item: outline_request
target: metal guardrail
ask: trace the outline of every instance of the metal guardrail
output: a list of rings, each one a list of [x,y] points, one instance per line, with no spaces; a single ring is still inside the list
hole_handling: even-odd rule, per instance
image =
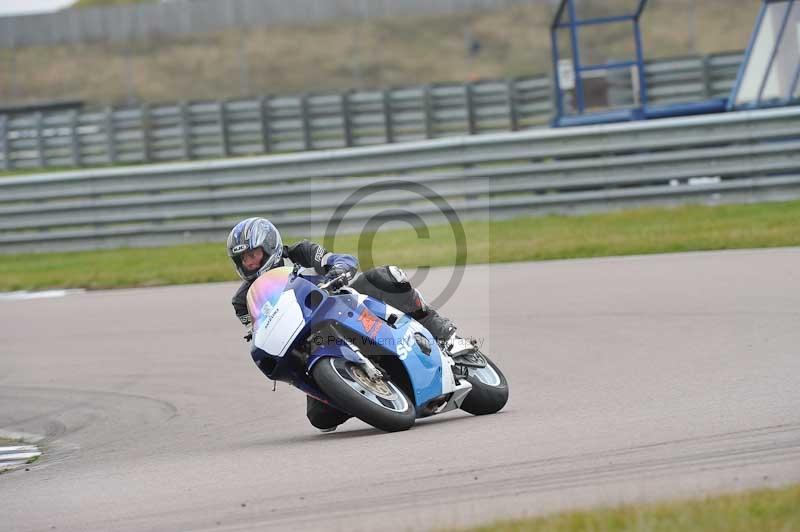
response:
[[[633,123],[440,139],[400,144],[206,162],[177,163],[5,178],[0,180],[0,252],[89,249],[129,246],[153,246],[223,239],[236,220],[253,215],[267,215],[289,234],[323,234],[329,224],[342,222],[342,229],[354,230],[395,219],[431,223],[443,223],[442,199],[463,218],[504,218],[522,215],[595,211],[648,204],[707,203],[800,198],[800,107],[778,109]]]
[[[257,100],[217,102],[193,102],[181,104],[35,114],[0,118],[0,169],[79,167],[200,159],[373,145],[444,137],[529,129],[547,125],[552,110],[549,78],[540,76],[512,80],[484,81],[468,84],[443,84],[376,91],[353,91],[342,93],[267,97]],[[655,104],[694,101],[727,94],[735,79],[741,53],[656,61],[647,65],[648,89]]]
[[[190,103],[80,112],[37,114],[0,120],[0,167],[7,169],[98,165],[185,160],[378,144],[466,134],[522,129],[546,124],[550,112],[548,79],[528,78],[509,81],[489,81],[465,85],[442,85],[341,93],[267,97],[256,100]]]
[[[680,58],[672,58],[668,60],[651,62],[647,64],[646,75],[648,87],[648,98],[651,105],[662,105],[715,98],[727,98],[730,94],[736,79],[743,57],[742,52]]]

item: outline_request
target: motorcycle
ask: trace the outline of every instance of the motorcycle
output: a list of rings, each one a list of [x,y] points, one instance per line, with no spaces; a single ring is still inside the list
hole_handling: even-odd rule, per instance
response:
[[[265,272],[250,287],[247,297],[248,308],[254,323],[251,352],[254,361],[268,378],[288,383],[309,395],[384,431],[392,432],[410,429],[417,419],[460,409],[475,415],[492,414],[503,408],[508,398],[508,383],[500,369],[476,347],[466,354],[452,358],[441,349],[429,331],[410,316],[383,302],[360,293],[348,286],[346,275],[318,285],[300,274],[300,268],[285,266]]]

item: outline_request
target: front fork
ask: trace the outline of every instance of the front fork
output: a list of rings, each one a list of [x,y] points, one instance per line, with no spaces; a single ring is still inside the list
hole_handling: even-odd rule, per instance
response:
[[[313,366],[323,358],[330,357],[338,357],[343,358],[362,367],[369,379],[375,382],[382,380],[384,376],[382,372],[365,356],[357,346],[345,338],[339,337],[340,341],[335,344],[322,347],[312,352],[308,357],[306,364],[306,372],[310,376]]]

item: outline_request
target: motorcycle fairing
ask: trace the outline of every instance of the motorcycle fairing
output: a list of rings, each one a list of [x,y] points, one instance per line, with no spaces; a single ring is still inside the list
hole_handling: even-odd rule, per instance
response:
[[[297,300],[294,289],[282,292],[275,305],[268,313],[264,314],[258,324],[258,328],[254,330],[253,344],[272,356],[281,357],[285,355],[305,324],[304,316],[300,305]]]
[[[341,344],[327,345],[316,350],[310,355],[307,364],[308,371],[310,372],[314,365],[323,358],[330,357],[334,357],[343,358],[349,361],[359,364],[364,363],[364,357],[358,350],[353,348],[352,344],[342,342]]]
[[[352,290],[346,293],[331,296],[318,289],[313,283],[299,276],[291,279],[292,267],[282,267],[265,272],[253,283],[248,294],[248,305],[254,324],[254,341],[251,347],[252,358],[261,367],[262,359],[280,359],[301,339],[305,340],[310,332],[333,320],[345,337],[360,338],[358,344],[366,343],[369,347],[364,350],[369,353],[395,357],[401,361],[408,375],[413,391],[412,399],[417,407],[456,391],[450,358],[441,351],[430,332],[409,316],[386,304]],[[342,357],[359,364],[361,355],[345,344],[337,346],[333,345],[322,345],[316,349],[306,363],[306,373],[322,357]],[[431,354],[425,354],[414,337],[421,334],[429,343]],[[287,331],[276,338],[269,338],[278,328],[277,323],[285,324]],[[286,380],[307,381],[306,375],[286,375]],[[267,375],[273,378],[284,374],[274,368]],[[282,312],[277,309],[279,303],[289,309]],[[331,344],[326,337],[323,342]]]

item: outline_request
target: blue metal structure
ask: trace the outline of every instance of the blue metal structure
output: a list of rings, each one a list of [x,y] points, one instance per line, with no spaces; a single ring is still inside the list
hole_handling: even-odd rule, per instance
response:
[[[641,45],[640,17],[648,0],[635,0],[635,8],[618,15],[589,18],[581,18],[578,14],[575,0],[562,0],[557,10],[551,26],[551,42],[555,84],[557,114],[553,122],[554,126],[572,125],[640,119],[647,100],[643,55]],[[636,67],[638,78],[638,107],[592,112],[587,109],[584,81],[584,74],[590,72],[628,69]],[[581,57],[580,42],[580,32],[583,27],[630,22],[636,47],[635,60],[616,61],[599,64],[583,64]],[[563,87],[559,75],[559,63],[560,53],[558,39],[558,31],[568,31],[571,51],[572,70],[574,74],[574,114],[567,111],[564,100],[565,93],[572,88]]]
[[[710,113],[724,111],[728,102],[724,99],[713,99],[700,102],[654,106],[648,105],[648,99],[640,23],[641,16],[647,5],[647,0],[630,0],[629,8],[621,14],[599,17],[581,17],[577,9],[580,5],[588,6],[587,0],[581,4],[576,0],[561,0],[551,26],[551,41],[555,91],[556,115],[551,123],[555,127],[638,120],[663,117]],[[583,64],[580,47],[582,27],[610,24],[630,24],[632,41],[635,47],[635,57],[626,61],[610,61],[603,63]],[[617,106],[607,101],[604,109],[597,110],[588,105],[586,99],[585,75],[594,72],[605,72],[607,81],[609,74],[615,71],[632,71],[634,100],[631,105]],[[560,30],[569,32],[570,58],[575,87],[563,87],[559,69],[560,50],[558,37]],[[574,97],[569,109],[565,97],[571,90]]]
[[[727,110],[783,106],[800,101],[800,39],[800,1],[790,0],[763,0],[761,8],[738,76],[727,105]]]

